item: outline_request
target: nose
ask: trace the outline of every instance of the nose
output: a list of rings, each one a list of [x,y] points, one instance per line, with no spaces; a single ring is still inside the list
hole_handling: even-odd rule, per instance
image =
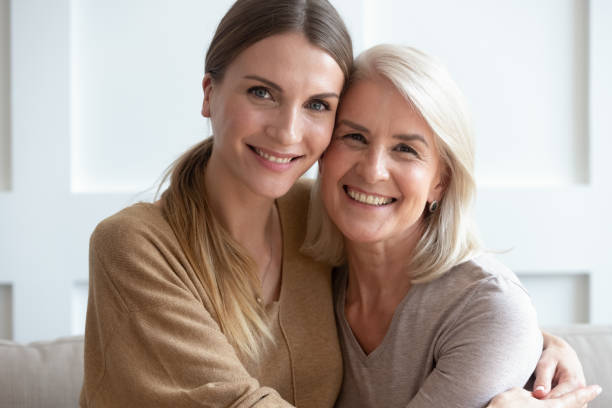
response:
[[[266,127],[266,134],[274,139],[278,143],[282,145],[289,145],[299,143],[302,138],[302,128],[301,124],[300,111],[299,107],[290,106],[286,106],[277,110]]]
[[[387,155],[383,146],[377,147],[372,146],[365,150],[356,167],[357,172],[367,183],[372,184],[390,179],[387,165]]]

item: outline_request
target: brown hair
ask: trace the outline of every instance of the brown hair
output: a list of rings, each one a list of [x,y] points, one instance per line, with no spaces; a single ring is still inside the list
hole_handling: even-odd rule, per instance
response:
[[[204,171],[213,148],[213,138],[208,138],[188,150],[171,166],[164,179],[170,178],[170,185],[162,195],[161,200],[163,211],[192,267],[196,272],[206,292],[213,314],[226,337],[241,355],[257,360],[265,343],[264,339],[272,339],[265,317],[265,309],[255,300],[260,294],[260,286],[255,263],[241,245],[225,230],[208,205],[204,184]],[[221,81],[226,69],[239,54],[251,45],[267,37],[287,32],[300,32],[313,44],[321,48],[334,58],[343,72],[347,84],[353,59],[351,39],[343,22],[336,10],[327,0],[237,0],[225,15],[218,26],[206,56],[205,69],[215,81]]]
[[[258,41],[273,35],[293,31],[303,33],[309,41],[327,52],[337,63],[344,74],[346,84],[349,77],[353,59],[352,44],[349,34],[341,18],[333,6],[326,0],[237,0],[222,19],[215,33],[207,53],[205,63],[205,71],[211,75],[213,79],[221,81],[228,65],[244,50]]]

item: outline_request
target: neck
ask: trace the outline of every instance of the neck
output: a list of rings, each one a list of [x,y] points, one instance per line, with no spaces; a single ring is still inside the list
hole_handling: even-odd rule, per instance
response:
[[[405,237],[401,240],[372,243],[360,243],[347,240],[345,245],[349,270],[349,276],[346,297],[347,304],[359,304],[361,308],[370,310],[385,308],[395,308],[404,297],[411,287],[411,277],[409,267],[419,234],[413,237]]]
[[[224,169],[219,169],[213,153],[208,163],[205,174],[205,185],[208,203],[215,216],[232,237],[252,254],[258,253],[249,249],[260,246],[266,241],[268,231],[272,223],[275,212],[273,199],[256,194],[247,187],[239,183]]]
[[[218,166],[213,153],[207,165],[205,176],[205,186],[208,204],[214,215],[229,233],[247,252],[256,263],[264,302],[277,299],[280,293],[280,274],[282,254],[282,235],[279,218],[274,199],[256,194],[246,186],[240,183],[226,170]]]

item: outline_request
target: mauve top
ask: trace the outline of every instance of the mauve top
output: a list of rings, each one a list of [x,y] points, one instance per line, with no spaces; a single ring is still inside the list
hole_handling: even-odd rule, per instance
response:
[[[512,387],[524,385],[534,370],[542,349],[542,339],[534,308],[526,291],[512,272],[490,256],[484,255],[456,266],[436,280],[427,283],[414,285],[397,307],[387,333],[379,346],[369,354],[365,353],[353,334],[345,316],[344,310],[348,271],[346,267],[336,269],[334,279],[335,310],[344,364],[344,379],[336,408],[350,407],[469,408],[484,407],[496,395]]]

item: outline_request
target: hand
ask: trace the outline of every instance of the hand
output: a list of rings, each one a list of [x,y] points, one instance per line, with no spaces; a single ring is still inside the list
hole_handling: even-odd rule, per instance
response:
[[[514,388],[495,397],[486,408],[581,408],[601,393],[601,388],[596,385],[591,385],[565,394],[561,397],[542,400],[535,399],[530,392],[520,388]]]
[[[538,398],[557,398],[569,392],[584,387],[586,383],[582,366],[577,355],[570,345],[562,339],[542,331],[544,339],[544,348],[540,359],[536,367],[535,373],[536,377],[534,384],[534,390],[533,395]]]

